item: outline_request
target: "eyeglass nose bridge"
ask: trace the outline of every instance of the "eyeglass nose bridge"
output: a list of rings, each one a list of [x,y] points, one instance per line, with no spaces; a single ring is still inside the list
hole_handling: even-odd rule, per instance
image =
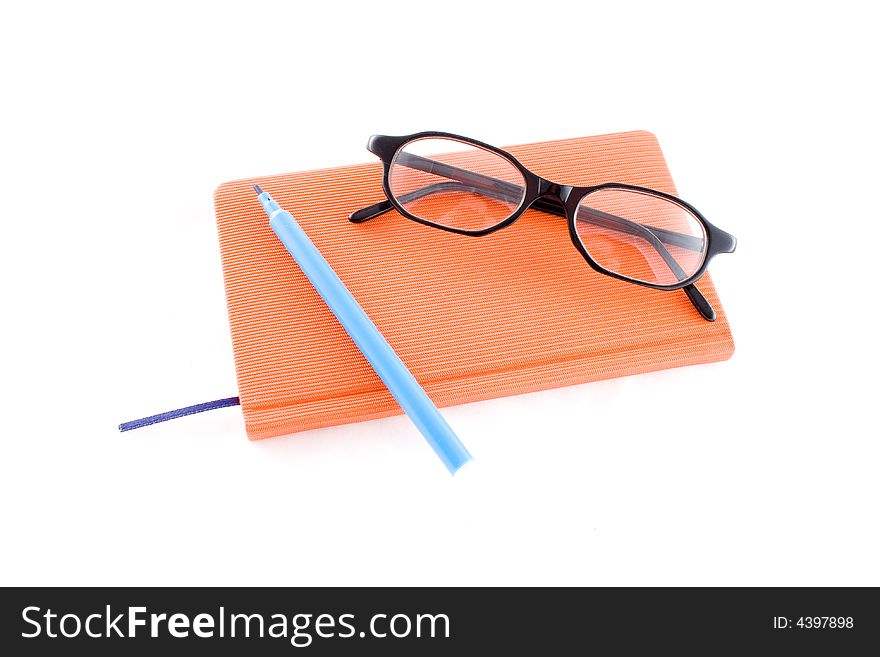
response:
[[[562,202],[566,202],[573,188],[568,185],[558,184],[543,178],[539,178],[537,198],[544,198],[548,197],[553,198]]]

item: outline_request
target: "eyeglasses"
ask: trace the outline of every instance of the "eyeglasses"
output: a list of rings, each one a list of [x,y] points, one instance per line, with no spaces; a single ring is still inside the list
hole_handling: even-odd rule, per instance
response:
[[[714,321],[716,312],[695,285],[715,255],[735,251],[736,238],[709,223],[693,206],[675,196],[645,187],[610,182],[592,186],[572,186],[552,182],[529,171],[509,153],[479,141],[443,132],[423,132],[402,137],[372,135],[366,147],[384,162],[383,187],[388,199],[352,213],[348,219],[358,224],[394,209],[418,223],[465,235],[482,236],[511,224],[529,208],[566,217],[572,242],[593,269],[614,278],[661,290],[682,289],[705,320]]]

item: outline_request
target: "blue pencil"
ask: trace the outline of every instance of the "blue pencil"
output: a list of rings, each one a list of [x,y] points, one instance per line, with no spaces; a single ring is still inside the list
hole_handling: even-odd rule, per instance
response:
[[[269,217],[270,226],[389,390],[452,474],[472,459],[469,453],[422,388],[290,213],[284,210],[259,185],[254,185],[260,203]]]

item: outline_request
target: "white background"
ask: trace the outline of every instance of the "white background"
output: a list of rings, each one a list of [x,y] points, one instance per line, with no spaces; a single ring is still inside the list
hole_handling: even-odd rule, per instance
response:
[[[582,584],[879,585],[876,299],[880,250],[876,23],[855,3],[823,11],[807,4],[544,2],[181,3],[6,3],[0,13],[0,186],[2,304],[0,534],[0,584],[314,584]],[[740,240],[736,255],[719,257],[711,268],[738,345],[731,361],[450,408],[444,413],[477,458],[473,468],[452,479],[404,416],[254,443],[246,439],[239,409],[231,408],[121,435],[118,422],[236,392],[212,201],[214,187],[225,180],[372,160],[364,146],[371,133],[401,134],[426,129],[448,130],[501,145],[645,128],[657,134],[681,194]]]

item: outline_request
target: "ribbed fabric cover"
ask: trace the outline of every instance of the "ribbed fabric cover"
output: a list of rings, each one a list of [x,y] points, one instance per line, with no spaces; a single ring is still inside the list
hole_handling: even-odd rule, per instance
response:
[[[380,162],[230,182],[220,186],[214,195],[240,399],[249,438],[255,439],[397,414],[402,411],[271,230],[251,186],[257,182],[292,213],[434,401],[443,406],[729,358],[734,347],[727,319],[708,275],[697,284],[719,314],[715,323],[703,321],[682,291],[660,291],[622,282],[594,272],[572,245],[564,219],[533,210],[505,229],[481,238],[463,236],[416,224],[393,211],[358,226],[347,221],[349,212],[383,199]],[[672,193],[676,191],[655,136],[645,131],[515,146],[508,149],[533,171],[558,182],[583,185],[611,181],[643,185]]]

